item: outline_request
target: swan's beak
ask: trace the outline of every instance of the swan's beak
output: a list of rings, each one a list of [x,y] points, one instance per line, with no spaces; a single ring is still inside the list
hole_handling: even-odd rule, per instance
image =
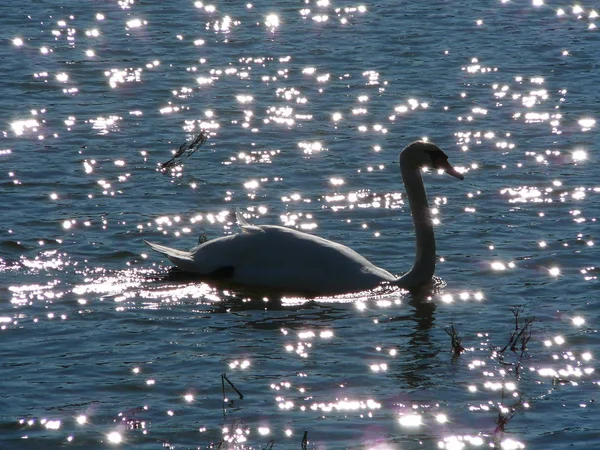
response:
[[[444,169],[445,172],[450,175],[461,180],[465,180],[463,174],[457,171],[450,163],[446,162],[446,166]]]

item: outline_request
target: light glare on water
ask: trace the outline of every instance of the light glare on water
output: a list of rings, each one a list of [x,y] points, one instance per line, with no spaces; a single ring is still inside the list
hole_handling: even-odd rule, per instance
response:
[[[599,443],[596,423],[598,291],[597,251],[600,189],[596,176],[598,92],[593,63],[599,55],[596,6],[588,2],[557,5],[542,1],[456,4],[452,2],[367,5],[320,0],[265,5],[251,2],[123,2],[108,3],[14,4],[0,18],[7,40],[0,50],[4,68],[0,85],[4,106],[0,114],[0,187],[4,201],[0,240],[0,331],[5,350],[0,365],[5,381],[0,388],[0,447],[151,448],[281,448],[563,448],[583,442],[590,448]],[[170,271],[170,262],[149,251],[143,239],[187,249],[207,240],[238,232],[234,212],[240,208],[251,223],[287,226],[343,243],[398,276],[411,267],[415,253],[409,202],[399,174],[398,150],[417,138],[438,143],[465,181],[456,184],[442,171],[422,170],[436,235],[438,281],[433,292],[409,293],[387,285],[370,292],[312,299],[210,284]],[[160,167],[203,130],[210,136],[203,147],[166,171]]]

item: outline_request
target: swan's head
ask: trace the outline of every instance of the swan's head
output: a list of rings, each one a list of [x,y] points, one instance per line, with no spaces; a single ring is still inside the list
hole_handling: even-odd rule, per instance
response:
[[[436,145],[432,143],[423,141],[415,141],[407,146],[400,154],[400,162],[401,166],[410,166],[420,168],[427,167],[436,170],[442,170],[454,177],[463,180],[464,176],[453,167],[448,161],[448,156]]]

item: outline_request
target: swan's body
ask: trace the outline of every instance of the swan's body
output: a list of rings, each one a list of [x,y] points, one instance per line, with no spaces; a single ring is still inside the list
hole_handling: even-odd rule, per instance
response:
[[[421,175],[421,167],[427,166],[443,170],[460,179],[464,178],[447,161],[447,156],[434,144],[418,141],[409,145],[400,154],[401,171],[411,209],[416,237],[416,253],[414,265],[410,271],[400,278],[383,269],[376,266],[350,248],[335,242],[289,228],[278,226],[254,226],[247,223],[238,212],[237,217],[240,233],[207,241],[186,252],[147,242],[152,249],[166,256],[181,270],[197,274],[204,279],[224,279],[240,286],[269,288],[279,291],[317,295],[332,295],[369,290],[385,282],[407,289],[413,289],[431,282],[435,269],[436,253],[432,219]]]

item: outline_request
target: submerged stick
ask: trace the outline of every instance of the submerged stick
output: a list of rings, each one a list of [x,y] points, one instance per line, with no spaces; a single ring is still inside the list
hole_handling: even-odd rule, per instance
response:
[[[466,350],[461,344],[462,339],[452,324],[451,327],[445,329],[446,333],[451,337],[452,352],[454,356],[461,356],[459,355]]]
[[[521,319],[521,314],[524,310],[524,306],[517,306],[510,309],[514,316],[514,329],[509,336],[508,343],[502,347],[492,348],[493,352],[493,356],[501,366],[509,367],[502,377],[502,382],[501,399],[498,405],[498,415],[496,421],[497,426],[494,433],[504,433],[508,424],[520,410],[529,407],[522,393],[515,397],[516,393],[511,390],[509,395],[506,387],[505,378],[511,372],[516,380],[520,380],[522,364],[527,352],[527,345],[532,336],[533,324],[536,319],[532,318]],[[516,360],[512,362],[505,361],[507,349],[516,354]],[[516,399],[512,404],[506,404],[508,399]]]
[[[223,396],[225,396],[224,391],[224,381],[228,381],[227,382],[235,391],[239,396],[239,397],[241,401],[244,397],[243,395],[227,377],[225,373],[223,373],[222,376],[222,382],[223,392]]]
[[[182,144],[170,160],[164,163],[160,164],[160,170],[164,171],[172,167],[177,164],[182,157],[188,158],[205,143],[209,136],[206,131],[202,130],[194,139],[192,142]]]
[[[301,444],[301,449],[303,450],[307,450],[308,438],[307,440],[308,431],[305,431],[303,437]]]

